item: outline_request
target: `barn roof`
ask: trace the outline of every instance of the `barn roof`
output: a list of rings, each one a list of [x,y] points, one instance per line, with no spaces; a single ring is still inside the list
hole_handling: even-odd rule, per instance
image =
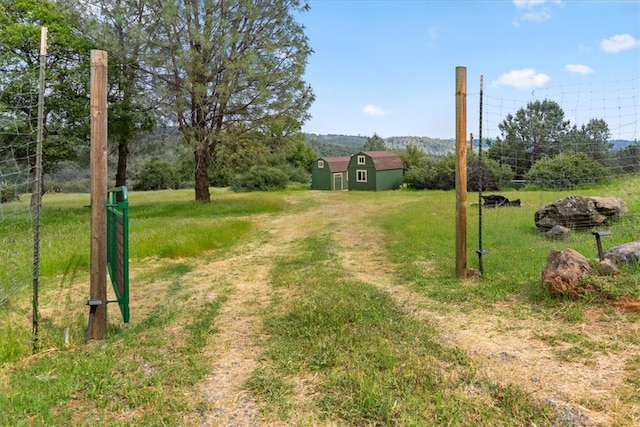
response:
[[[403,169],[402,159],[395,153],[390,151],[363,151],[362,153],[370,157],[374,164],[376,170],[380,170]]]
[[[329,170],[333,173],[343,172],[347,171],[349,162],[351,157],[347,157],[341,156],[343,157],[320,157],[328,164]]]

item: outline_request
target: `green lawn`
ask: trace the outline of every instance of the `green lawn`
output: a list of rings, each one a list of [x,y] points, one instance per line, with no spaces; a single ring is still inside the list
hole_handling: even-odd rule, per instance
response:
[[[402,191],[378,193],[334,193],[297,191],[237,194],[214,189],[211,204],[193,203],[191,190],[130,193],[132,290],[137,298],[130,325],[122,325],[116,308],[111,309],[107,340],[83,344],[87,319],[89,215],[87,195],[45,195],[43,211],[39,354],[31,355],[31,299],[29,282],[10,292],[0,307],[0,425],[185,425],[184,415],[210,410],[207,402],[194,397],[193,390],[208,374],[216,356],[204,349],[217,343],[219,313],[237,291],[234,280],[233,265],[228,266],[230,279],[202,281],[198,272],[243,253],[241,249],[268,243],[269,230],[261,226],[270,221],[313,213],[319,217],[334,206],[351,206],[355,210],[381,202],[388,208],[370,213],[362,223],[380,243],[386,264],[392,266],[394,281],[442,310],[479,310],[509,301],[506,317],[530,313],[568,328],[581,323],[591,309],[606,312],[615,343],[599,349],[594,338],[578,333],[537,332],[540,340],[550,345],[566,345],[557,357],[579,362],[592,351],[619,353],[640,343],[635,334],[624,331],[639,320],[638,315],[617,313],[604,296],[592,295],[576,301],[551,299],[540,286],[540,273],[550,250],[570,247],[595,259],[595,241],[589,232],[573,233],[569,241],[549,241],[533,226],[533,214],[540,206],[576,192],[507,191],[500,194],[523,201],[520,208],[483,209],[482,233],[485,275],[474,281],[455,278],[455,192]],[[483,376],[471,355],[442,341],[431,324],[407,314],[380,286],[354,278],[337,260],[336,223],[301,230],[307,236],[275,250],[274,259],[253,259],[254,266],[267,265],[269,306],[257,311],[264,337],[259,362],[243,385],[258,403],[264,420],[285,425],[301,419],[300,425],[463,425],[572,425],[552,405],[534,398],[518,384],[499,384]],[[640,199],[640,185],[637,179],[579,191],[583,195],[611,195],[625,198],[631,214],[611,227],[613,234],[605,239],[605,247],[634,240]],[[476,267],[479,229],[477,195],[469,194],[468,219],[468,267]],[[637,383],[640,355],[629,358],[627,386],[620,388],[620,409],[638,401]],[[609,281],[610,295],[639,294],[638,272],[632,268]],[[0,242],[17,241],[28,247],[29,219],[7,216],[16,226],[2,226]],[[314,390],[306,402],[296,402],[296,380],[314,377]],[[630,409],[613,418],[621,426],[638,415]],[[0,257],[8,257],[6,245]]]

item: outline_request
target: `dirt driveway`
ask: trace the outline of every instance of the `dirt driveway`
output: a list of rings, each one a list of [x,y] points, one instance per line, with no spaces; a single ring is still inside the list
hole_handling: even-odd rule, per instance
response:
[[[637,360],[640,351],[637,345],[618,342],[602,310],[591,310],[584,321],[574,326],[562,324],[528,307],[520,307],[516,312],[508,301],[490,307],[466,309],[430,300],[397,282],[393,266],[386,259],[380,239],[370,239],[366,237],[378,232],[369,228],[367,218],[410,199],[384,198],[382,203],[368,198],[352,198],[343,193],[307,192],[293,195],[288,199],[289,206],[284,213],[260,216],[254,238],[226,258],[203,266],[190,274],[189,280],[194,284],[221,281],[232,283],[234,288],[217,322],[219,330],[215,340],[207,349],[215,361],[210,374],[200,386],[198,394],[209,411],[187,415],[184,420],[186,425],[265,426],[255,401],[242,388],[243,383],[258,365],[264,336],[261,328],[260,311],[266,309],[275,292],[269,284],[270,268],[274,258],[286,251],[299,239],[317,232],[332,233],[344,268],[357,279],[377,286],[390,294],[408,315],[437,326],[443,342],[464,350],[475,363],[480,374],[498,383],[516,383],[537,398],[553,403],[565,419],[579,426],[596,426],[621,425],[615,414],[624,413],[640,425],[640,403],[631,404],[620,396],[628,361]],[[558,344],[544,338],[563,331],[588,335],[595,351],[583,362],[575,362],[581,359],[561,357],[568,344]],[[624,325],[640,332],[637,324]]]

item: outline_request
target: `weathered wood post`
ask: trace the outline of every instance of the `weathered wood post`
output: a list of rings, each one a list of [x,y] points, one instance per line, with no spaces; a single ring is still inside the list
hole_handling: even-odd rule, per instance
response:
[[[107,256],[106,213],[107,181],[107,52],[99,50],[91,50],[90,100],[91,146],[91,232],[90,255],[90,299],[88,303],[90,310],[87,334],[87,339],[101,339],[105,338],[107,320],[106,316]]]
[[[456,180],[456,276],[459,278],[466,277],[467,269],[467,260],[466,256],[467,250],[467,172],[466,137],[467,133],[466,124],[466,96],[467,92],[466,71],[466,67],[456,67],[456,166],[455,170]]]

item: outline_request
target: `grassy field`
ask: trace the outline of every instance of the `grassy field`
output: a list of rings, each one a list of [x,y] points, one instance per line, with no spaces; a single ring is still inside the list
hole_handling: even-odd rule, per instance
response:
[[[640,420],[640,343],[637,314],[618,311],[604,295],[589,295],[579,300],[551,299],[540,285],[540,274],[550,250],[570,247],[592,259],[597,255],[591,233],[573,233],[569,241],[549,241],[536,231],[532,215],[540,206],[576,192],[503,192],[506,197],[523,201],[520,208],[483,209],[484,276],[471,281],[455,278],[455,193],[402,191],[377,193],[291,191],[241,194],[215,189],[209,204],[192,202],[193,191],[130,192],[131,237],[131,324],[122,324],[117,308],[109,308],[108,339],[84,345],[88,290],[89,216],[87,195],[46,195],[43,209],[40,320],[40,352],[31,355],[31,298],[28,285],[0,305],[0,425],[353,425],[466,425],[470,426],[571,425],[633,425]],[[640,183],[636,179],[578,191],[582,195],[620,196],[629,204],[630,215],[613,226],[605,246],[637,240],[636,214],[640,209]],[[638,295],[640,288],[638,271],[631,269],[609,280],[609,295]],[[477,266],[478,208],[470,193],[468,215],[468,265]],[[574,371],[590,382],[563,391],[555,367],[568,375]],[[546,364],[548,369],[531,374],[522,367]],[[616,378],[594,378],[609,365]]]

